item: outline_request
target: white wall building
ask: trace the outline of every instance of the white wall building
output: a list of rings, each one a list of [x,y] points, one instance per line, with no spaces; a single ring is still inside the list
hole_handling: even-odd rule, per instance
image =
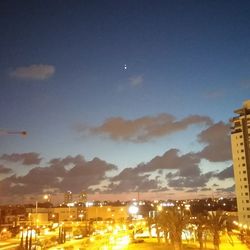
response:
[[[237,201],[239,224],[246,225],[250,228],[250,100],[243,102],[243,107],[239,109],[234,111],[238,115],[231,119],[231,141],[233,161],[235,184]]]

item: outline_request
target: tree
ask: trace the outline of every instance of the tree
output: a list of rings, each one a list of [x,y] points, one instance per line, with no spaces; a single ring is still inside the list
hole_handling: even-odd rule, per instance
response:
[[[197,227],[197,237],[199,242],[200,248],[200,250],[203,250],[204,236],[204,232],[207,226],[208,222],[207,216],[203,214],[198,214],[196,218],[195,216],[194,224],[195,223]]]
[[[169,233],[169,237],[174,249],[178,249],[181,250],[182,248],[182,232],[186,225],[188,224],[189,220],[189,215],[186,210],[176,207],[171,207],[173,208],[168,208],[168,209],[161,212],[159,216],[159,222],[163,229],[165,234]]]
[[[207,225],[213,235],[213,242],[215,250],[219,250],[220,240],[220,233],[225,227],[226,226],[225,223],[227,219],[227,216],[225,212],[221,210],[217,210],[217,211],[214,212],[214,211],[208,213],[207,218]]]

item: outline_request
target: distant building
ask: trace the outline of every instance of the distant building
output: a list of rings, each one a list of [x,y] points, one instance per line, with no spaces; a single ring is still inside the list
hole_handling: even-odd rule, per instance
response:
[[[238,212],[239,224],[250,226],[250,100],[244,102],[243,107],[239,109],[234,111],[238,115],[231,119],[231,141],[233,161],[235,182]]]
[[[86,204],[87,200],[87,193],[83,191],[82,191],[79,196],[78,202],[81,203]]]
[[[66,204],[74,202],[73,201],[73,195],[71,191],[67,191],[64,195],[64,203]]]
[[[111,219],[117,221],[124,221],[129,217],[128,208],[127,206],[115,206],[117,207],[111,206],[93,206],[91,207],[87,207],[86,210],[87,216],[87,220],[107,220]]]
[[[60,222],[63,221],[70,221],[77,220],[78,218],[78,209],[77,207],[73,207],[69,206],[70,207],[58,207],[54,208],[54,214],[57,214],[58,218],[59,223]]]

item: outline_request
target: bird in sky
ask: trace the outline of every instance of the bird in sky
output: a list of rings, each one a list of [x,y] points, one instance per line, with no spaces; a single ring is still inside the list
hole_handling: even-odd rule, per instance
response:
[[[9,135],[17,135],[26,136],[27,134],[27,132],[25,131],[12,131],[8,130],[0,129],[0,136]]]

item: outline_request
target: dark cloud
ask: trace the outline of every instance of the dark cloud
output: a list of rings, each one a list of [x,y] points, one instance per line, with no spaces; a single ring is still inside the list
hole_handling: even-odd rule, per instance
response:
[[[83,156],[82,155],[78,155],[74,157],[70,156],[68,156],[64,158],[60,159],[62,158],[55,158],[49,161],[49,165],[54,166],[59,166],[64,167],[71,164],[76,165],[86,164],[84,163],[86,162]]]
[[[161,188],[159,187],[157,177],[155,180],[149,179],[149,175],[140,175],[136,169],[130,168],[125,168],[121,173],[116,176],[112,178],[111,177],[112,184],[108,187],[110,192],[116,192],[114,193],[125,192],[146,192]]]
[[[187,175],[191,175],[191,176],[199,174],[199,170],[198,165],[200,161],[200,160],[196,155],[191,153],[182,155],[180,155],[178,150],[176,149],[170,149],[165,153],[161,156],[157,156],[150,161],[146,164],[141,164],[136,167],[136,171],[141,172],[152,172],[156,170],[169,169],[177,169],[180,171],[180,175],[184,175],[186,173]]]
[[[10,154],[3,154],[0,158],[2,160],[8,161],[11,162],[20,162],[24,165],[29,165],[40,164],[40,163],[42,159],[40,157],[39,159],[39,154],[32,152],[28,153],[24,153],[20,154],[16,153]]]
[[[0,164],[0,174],[8,174],[12,172],[12,169],[8,168],[7,168],[3,165]]]
[[[201,188],[200,191],[211,191],[213,189],[209,188],[205,187],[206,188]]]
[[[180,176],[185,177],[193,177],[200,176],[201,172],[200,168],[196,165],[188,165],[190,166],[185,166],[185,167],[180,169],[179,174]]]
[[[114,140],[129,141],[137,143],[141,143],[146,142],[152,139],[157,138],[181,131],[187,129],[190,125],[199,124],[204,124],[209,125],[212,123],[209,117],[195,115],[187,117],[181,120],[178,120],[173,116],[169,114],[161,114],[155,117],[147,116],[133,120],[126,120],[120,117],[116,117],[110,118],[98,127],[92,127],[87,129],[86,126],[78,127],[78,132],[86,132],[86,130],[90,133],[96,135],[104,135]]]
[[[235,184],[230,187],[226,188],[217,188],[216,191],[225,192],[235,192]]]
[[[213,176],[213,172],[209,172],[205,174],[201,174],[201,175],[194,178],[192,177],[180,177],[176,179],[172,179],[168,180],[168,183],[169,187],[177,188],[178,187],[192,188],[199,187],[205,187],[207,183]]]
[[[199,153],[199,156],[213,162],[218,162],[227,161],[232,159],[231,151],[230,134],[230,128],[229,124],[226,124],[222,122],[220,122],[211,126],[199,134],[198,137],[199,142],[205,144],[205,146],[203,150]]]
[[[70,156],[51,159],[46,165],[33,168],[25,176],[18,176],[14,175],[0,181],[0,195],[3,191],[7,195],[15,195],[40,194],[49,189],[59,192],[64,192],[70,190],[75,193],[85,190],[89,193],[97,192],[104,193],[149,192],[161,192],[168,191],[171,187],[171,191],[195,192],[196,189],[202,192],[211,190],[207,186],[208,181],[215,177],[221,180],[233,177],[233,167],[231,166],[219,172],[215,172],[203,173],[199,166],[201,159],[205,158],[210,161],[222,161],[229,160],[231,156],[230,151],[229,128],[227,124],[220,122],[207,128],[198,135],[198,140],[205,146],[200,152],[183,154],[177,149],[170,149],[160,156],[155,157],[147,163],[142,163],[134,167],[124,169],[120,173],[116,174],[118,168],[114,165],[97,158],[87,162],[82,155]],[[132,136],[136,140],[148,140],[152,138],[181,130],[192,124],[203,123],[209,124],[211,122],[209,118],[193,116],[176,122],[173,116],[163,115],[155,118],[146,117],[133,121],[125,121],[121,119],[118,123],[122,122],[121,128],[114,129],[111,136],[117,139],[121,137],[122,139],[131,140]],[[30,152],[32,153],[2,155],[0,159],[8,162],[20,162],[24,165],[32,165],[41,163],[41,159],[38,153]],[[0,172],[9,174],[11,170],[0,164]],[[143,132],[139,136],[137,128],[139,125],[143,128]],[[106,121],[103,128],[112,124],[112,121]],[[107,172],[113,171],[114,177],[108,177]]]
[[[159,188],[151,191],[152,192],[163,192],[171,190],[167,187],[157,187]]]
[[[217,174],[215,176],[221,180],[223,180],[229,178],[234,178],[233,166],[229,166],[231,167],[226,168]]]
[[[172,179],[175,177],[183,177],[181,176],[189,177],[190,181],[202,178],[200,176],[201,172],[198,166],[200,159],[195,156],[195,154],[189,154],[179,155],[179,151],[176,149],[171,149],[161,156],[157,156],[147,163],[140,164],[133,168],[127,168],[122,171],[111,179],[112,183],[109,187],[110,192],[138,192],[160,190],[164,189],[168,190],[168,187],[163,185],[160,180],[160,176],[158,175],[152,180],[149,173],[163,173],[162,170],[175,170],[175,173],[169,172],[166,176],[167,179]]]
[[[197,155],[192,153],[181,155],[177,149],[171,149],[161,156],[157,156],[147,163],[140,164],[134,168],[128,168],[124,169],[121,173],[114,177],[112,179],[113,184],[109,186],[109,191],[122,192],[127,192],[125,191],[134,192],[140,190],[147,191],[151,191],[157,189],[172,187],[176,190],[180,188],[184,190],[186,188],[190,188],[205,187],[208,181],[215,176],[213,172],[202,174],[200,169],[198,165],[200,161],[200,159]],[[150,180],[149,182],[149,173],[163,173],[164,168],[166,170],[174,170],[174,172],[170,172],[164,176],[167,180],[165,186],[160,181],[159,174],[155,177],[154,181]]]
[[[194,189],[189,189],[185,191],[188,193],[196,193],[200,190],[197,188],[192,188]]]
[[[4,191],[4,195],[29,194],[34,194],[43,193],[43,189],[55,189],[59,192],[63,192],[67,190],[70,190],[74,192],[79,192],[83,189],[87,189],[89,186],[99,184],[102,180],[107,179],[106,172],[117,169],[117,167],[111,164],[106,163],[106,162],[96,158],[89,162],[85,161],[83,157],[78,155],[79,156],[73,157],[69,156],[65,158],[61,159],[52,159],[49,163],[49,167],[36,167],[30,170],[26,175],[22,176],[18,176],[14,175],[8,178],[3,179],[0,183],[0,194]],[[73,165],[68,171],[66,167],[68,165]]]
[[[70,189],[72,192],[78,191],[78,192],[83,189],[87,189],[92,185],[97,185],[103,180],[109,179],[106,175],[106,173],[110,171],[117,170],[116,166],[112,164],[108,164],[108,163],[97,158],[95,158],[91,161],[75,165],[74,167],[69,170],[60,184],[61,190],[65,191]]]
[[[62,167],[37,167],[30,170],[29,173],[24,176],[13,176],[9,179],[10,185],[8,189],[5,189],[5,193],[9,193],[10,195],[17,194],[39,194],[43,193],[43,189],[48,188],[58,188],[60,184],[60,180],[63,178],[66,173],[66,170]]]

